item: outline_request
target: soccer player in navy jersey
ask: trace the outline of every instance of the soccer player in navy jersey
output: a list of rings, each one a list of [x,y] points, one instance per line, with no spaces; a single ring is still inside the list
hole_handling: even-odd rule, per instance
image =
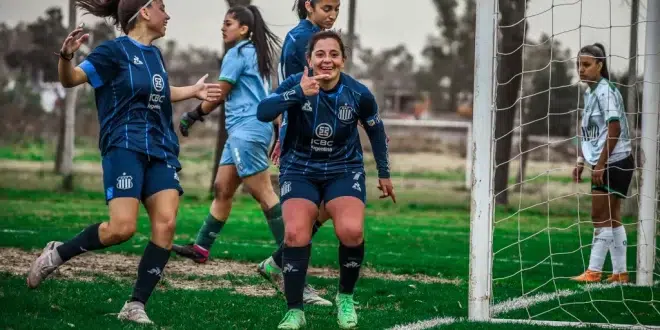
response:
[[[68,260],[87,251],[103,249],[129,240],[135,233],[140,201],[145,205],[151,222],[152,234],[138,267],[138,274],[131,300],[126,302],[118,315],[118,319],[142,323],[152,323],[145,311],[145,305],[161,277],[169,259],[180,196],[183,192],[177,174],[180,169],[178,139],[172,124],[172,103],[192,98],[214,101],[221,95],[219,84],[204,84],[206,76],[190,87],[171,87],[161,51],[151,42],[164,36],[169,18],[162,0],[76,0],[76,6],[96,16],[111,18],[126,35],[103,43],[93,50],[79,66],[74,67],[70,61],[79,48],[88,38],[81,27],[72,31],[62,45],[58,67],[59,79],[63,86],[68,88],[88,83],[94,88],[100,126],[100,146],[106,202],[109,208],[109,221],[91,225],[67,242],[49,242],[31,267],[27,279],[28,287],[35,288],[56,269]]]
[[[306,67],[302,73],[291,76],[280,85],[274,94],[260,103],[257,114],[258,119],[268,123],[283,113],[287,125],[282,134],[282,149],[280,161],[280,182],[285,228],[285,242],[283,256],[283,269],[285,293],[289,310],[279,325],[278,329],[300,329],[306,325],[303,309],[303,289],[309,261],[312,226],[318,214],[321,202],[325,202],[325,206],[334,223],[335,232],[340,241],[339,252],[340,276],[338,293],[336,297],[338,324],[343,329],[354,328],[358,323],[353,294],[364,256],[364,242],[363,233],[366,192],[363,155],[358,133],[358,121],[362,123],[369,137],[377,165],[381,198],[391,197],[395,202],[395,196],[390,176],[387,143],[383,124],[379,116],[375,100],[368,88],[351,77],[341,72],[345,59],[345,49],[340,36],[332,31],[323,31],[314,35],[309,43],[308,62],[314,75],[310,77]]]
[[[287,33],[283,44],[278,71],[279,85],[289,76],[303,72],[304,68],[307,64],[306,50],[310,40],[315,33],[323,30],[332,28],[339,14],[340,0],[296,0],[293,8],[300,20],[299,24]],[[259,273],[283,292],[283,283],[281,271],[283,244],[268,258],[260,263],[258,267]],[[304,303],[309,304],[331,306],[331,302],[321,297],[310,285],[306,284],[304,290]],[[313,236],[322,225],[329,217],[322,204],[320,209],[319,216],[313,227]],[[278,166],[281,147],[278,138],[272,150],[271,159]],[[279,116],[274,122],[278,132],[287,125]]]

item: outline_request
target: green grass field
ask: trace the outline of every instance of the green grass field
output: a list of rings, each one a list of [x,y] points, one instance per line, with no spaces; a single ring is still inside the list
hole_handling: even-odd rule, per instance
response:
[[[115,315],[130,295],[139,257],[149,239],[149,224],[144,211],[139,219],[138,232],[130,241],[100,253],[89,253],[66,264],[61,271],[33,292],[27,289],[24,276],[31,262],[49,240],[67,240],[89,224],[108,219],[98,177],[80,175],[76,182],[78,191],[66,194],[55,191],[57,177],[43,172],[6,172],[0,174],[0,306],[0,329],[92,329],[138,328],[118,322]],[[371,197],[367,208],[366,229],[366,262],[356,295],[361,329],[383,329],[429,319],[428,326],[399,327],[403,329],[445,328],[454,329],[517,329],[522,325],[471,323],[463,320],[467,315],[469,239],[469,192],[460,189],[460,176],[456,182],[436,186],[416,185],[400,179],[399,201],[397,205]],[[525,192],[511,196],[513,207],[496,209],[493,275],[493,316],[497,318],[660,325],[659,287],[644,288],[631,286],[579,285],[566,279],[582,272],[588,260],[592,234],[588,197],[580,196],[578,209],[577,197],[573,196],[519,210],[518,205],[533,205],[550,197]],[[230,220],[211,251],[213,261],[202,266],[176,257],[171,258],[164,279],[147,306],[150,317],[163,329],[274,329],[285,312],[285,300],[256,274],[256,264],[270,254],[275,247],[263,216],[256,203],[244,195],[237,197]],[[327,224],[314,239],[310,283],[327,298],[335,297],[337,279],[337,244],[332,225]],[[209,201],[202,188],[185,195],[179,212],[176,242],[184,243],[192,240],[208,210]],[[337,329],[333,307],[307,307],[309,329]],[[636,257],[636,229],[631,224],[628,230],[628,266],[633,276]],[[559,190],[565,183],[556,180],[557,189],[545,189],[546,178],[538,178],[540,187],[530,187],[531,191]],[[524,329],[542,327],[525,324]],[[635,219],[624,219],[629,225]],[[608,257],[606,271],[611,268]]]

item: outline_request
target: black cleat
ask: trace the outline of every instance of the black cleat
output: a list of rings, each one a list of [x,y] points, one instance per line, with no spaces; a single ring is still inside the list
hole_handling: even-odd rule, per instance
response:
[[[191,244],[181,245],[173,244],[172,249],[177,255],[190,259],[197,263],[204,263],[208,260],[209,252],[206,250],[196,245],[197,244],[189,243]]]

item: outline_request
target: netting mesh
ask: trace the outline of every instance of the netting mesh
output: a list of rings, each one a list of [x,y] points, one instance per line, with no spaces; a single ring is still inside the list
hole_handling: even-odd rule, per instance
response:
[[[647,52],[635,42],[632,46],[640,52],[629,52],[631,27],[639,27],[639,37],[643,42],[647,23],[645,0],[640,3],[639,16],[630,21],[632,1],[604,0],[581,0],[575,1],[518,1],[526,8],[498,7],[499,21],[496,48],[495,116],[497,124],[494,137],[495,151],[495,201],[508,201],[508,206],[497,206],[494,211],[493,275],[491,317],[501,319],[545,320],[589,323],[643,325],[660,325],[660,290],[658,286],[660,259],[656,259],[652,286],[635,286],[637,249],[658,250],[658,246],[638,243],[638,213],[642,199],[652,198],[657,206],[657,196],[644,196],[640,194],[642,171],[641,145],[643,140],[654,141],[656,158],[660,155],[658,131],[649,136],[642,135],[641,124],[643,120],[658,120],[657,109],[645,109],[642,105],[644,83],[657,85],[658,81],[645,80],[643,69],[647,57],[658,58],[660,54]],[[586,84],[580,82],[577,69],[578,51],[582,47],[597,42],[605,46],[611,82],[622,94],[627,121],[636,169],[625,200],[621,202],[622,221],[627,233],[627,271],[630,276],[630,283],[609,283],[605,280],[612,272],[610,253],[606,258],[601,281],[590,283],[575,282],[570,279],[587,270],[593,242],[591,167],[587,164],[584,170],[582,183],[574,183],[571,178],[583,135],[580,128],[584,107]],[[498,191],[498,172],[509,172],[505,190]],[[502,155],[504,149],[497,145],[507,144],[511,140],[511,154]],[[660,210],[653,220],[659,229]],[[509,120],[514,124],[509,128],[504,122]],[[522,58],[522,62],[516,63],[515,57]]]

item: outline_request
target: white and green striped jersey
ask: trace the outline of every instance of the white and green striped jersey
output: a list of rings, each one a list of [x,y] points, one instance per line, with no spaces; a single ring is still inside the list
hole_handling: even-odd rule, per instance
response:
[[[589,88],[585,93],[584,104],[585,104],[581,123],[582,137],[581,148],[585,161],[594,166],[598,161],[605,145],[608,133],[608,123],[616,120],[620,121],[621,131],[619,139],[608,160],[608,163],[616,162],[626,158],[630,155],[632,150],[629,129],[622,97],[619,91],[609,80],[602,78],[593,89]]]

